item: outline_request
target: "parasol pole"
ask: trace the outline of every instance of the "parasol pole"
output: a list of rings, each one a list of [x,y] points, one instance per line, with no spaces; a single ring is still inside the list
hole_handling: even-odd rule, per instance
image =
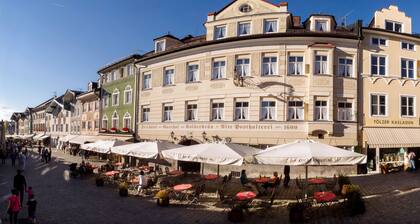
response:
[[[219,178],[220,165],[218,163],[217,168],[217,175]]]

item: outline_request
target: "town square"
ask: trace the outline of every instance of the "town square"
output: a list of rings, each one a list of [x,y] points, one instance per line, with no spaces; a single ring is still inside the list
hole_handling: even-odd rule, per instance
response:
[[[420,31],[417,2],[391,1],[328,1],[230,0],[128,1],[32,1],[24,2],[5,0],[0,5],[0,61],[0,223],[37,223],[46,224],[87,223],[420,223],[420,180],[418,171],[420,150],[420,79],[419,60]]]

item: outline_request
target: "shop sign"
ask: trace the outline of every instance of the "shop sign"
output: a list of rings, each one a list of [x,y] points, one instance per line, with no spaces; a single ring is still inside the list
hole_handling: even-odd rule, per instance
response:
[[[410,120],[390,120],[378,119],[374,119],[374,124],[381,125],[402,125],[409,126],[416,125],[416,123],[414,121]]]

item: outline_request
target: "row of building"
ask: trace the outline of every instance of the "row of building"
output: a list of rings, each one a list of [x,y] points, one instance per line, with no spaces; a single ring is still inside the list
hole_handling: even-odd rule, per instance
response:
[[[186,145],[212,141],[225,141],[262,147],[290,142],[299,139],[314,139],[331,145],[358,150],[368,155],[370,171],[378,170],[379,164],[400,162],[401,152],[405,150],[417,150],[420,145],[420,115],[416,106],[420,103],[420,74],[418,68],[420,55],[417,49],[420,43],[420,36],[413,34],[411,18],[394,6],[376,11],[373,18],[366,27],[360,20],[352,24],[338,24],[334,16],[323,14],[311,14],[305,21],[289,12],[287,3],[274,4],[261,0],[235,0],[217,12],[208,13],[204,35],[178,38],[169,34],[154,39],[154,50],[142,55],[131,55],[100,68],[98,82],[90,82],[86,92],[69,90],[62,95],[49,99],[37,106],[27,108],[23,113],[14,113],[12,119],[15,123],[15,135],[36,135],[40,138],[49,138],[53,146],[69,139],[75,144],[106,138],[126,140],[167,140]]]

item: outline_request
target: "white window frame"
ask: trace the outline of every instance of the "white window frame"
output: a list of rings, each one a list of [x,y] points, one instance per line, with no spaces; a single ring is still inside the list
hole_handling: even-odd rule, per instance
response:
[[[387,55],[379,54],[370,54],[370,59],[369,57],[370,63],[369,72],[370,72],[372,76],[376,76],[385,77],[388,75],[388,57]],[[385,74],[381,75],[380,72],[380,57],[384,57],[385,59]],[[372,71],[373,62],[372,57],[375,57],[373,56],[378,57],[377,62],[377,74],[373,74]]]
[[[123,125],[124,127],[122,128],[128,128],[130,131],[131,129],[131,116],[127,111],[124,115],[123,120]],[[128,125],[128,127],[127,126],[126,124],[128,123],[125,121],[129,120]]]
[[[250,21],[245,21],[247,22],[238,22],[237,36],[246,36],[251,35],[252,31],[252,26]],[[245,34],[242,34],[241,31],[241,25],[248,25],[249,27],[249,32]]]
[[[354,121],[354,104],[353,102],[349,102],[344,100],[345,101],[338,101],[337,104],[337,120],[340,121]],[[347,111],[350,109],[347,106],[347,104],[351,104],[350,113],[350,119],[348,119],[347,114],[348,116]],[[347,119],[341,119],[340,116],[341,113],[344,113]],[[339,104],[344,104],[344,107],[339,107]]]
[[[305,74],[304,67],[304,56],[298,55],[289,55],[287,59],[288,60],[287,69],[287,74],[293,76],[300,76]],[[301,72],[299,75],[298,72],[299,65],[301,68]],[[302,61],[300,62],[299,63],[298,58],[302,58]],[[296,59],[293,61],[291,61],[291,57],[292,58]],[[293,65],[293,71],[294,71],[293,73],[291,68]]]
[[[279,24],[278,19],[264,19],[263,24],[263,30],[264,34],[276,33],[278,32],[278,28]],[[276,23],[275,30],[271,32],[268,32],[267,30],[267,26],[269,22],[274,22]]]
[[[218,25],[214,27],[214,39],[217,40],[223,39],[227,37],[227,25]],[[224,29],[224,36],[221,37],[219,36],[220,32],[218,32],[218,29]]]
[[[112,121],[111,128],[115,128],[118,129],[119,127],[119,116],[117,112],[115,110],[112,115]],[[117,125],[114,125],[114,123],[115,121],[116,122],[115,124]]]
[[[134,74],[134,68],[133,70],[134,66],[132,64],[128,64],[127,66],[126,64],[126,68],[127,76],[130,76]]]
[[[304,121],[305,117],[305,104],[303,100],[288,100],[287,105],[287,120],[290,121]],[[301,102],[302,104],[302,106],[290,106],[291,101],[292,102]],[[299,110],[302,110],[302,118],[297,118],[297,115]],[[291,117],[290,109],[291,110],[295,111],[292,113],[296,116]]]
[[[155,42],[155,50],[156,54],[158,52],[162,52],[166,50],[166,40],[164,39],[156,41]],[[161,45],[162,47],[162,49],[158,49],[159,44],[163,44]]]
[[[162,121],[165,122],[169,122],[173,121],[173,105],[171,104],[163,104],[163,108]]]
[[[211,79],[214,80],[225,79],[226,77],[226,60],[213,60],[212,65],[212,74]],[[224,62],[223,69],[222,66],[215,67],[215,63],[222,63],[220,62]],[[216,77],[215,74],[216,70],[218,75]]]
[[[112,103],[112,106],[119,106],[119,101],[120,95],[119,97],[120,91],[117,89],[116,88],[113,92],[112,97],[112,101],[111,99]],[[113,97],[117,96],[116,99],[117,99],[115,103],[115,98]]]
[[[384,93],[370,93],[369,96],[369,116],[372,117],[387,117],[388,115],[388,95]],[[385,98],[385,115],[380,115],[380,98],[378,97],[378,106],[377,104],[378,113],[377,115],[373,115],[372,112],[372,97],[373,95],[377,96],[384,96]]]
[[[102,118],[102,128],[107,129],[108,129],[108,119],[107,115],[104,115]],[[106,125],[104,125],[104,120],[106,123]]]
[[[197,102],[187,102],[186,105],[185,110],[186,108],[185,120],[188,121],[198,121],[198,106]],[[194,116],[189,116],[192,114]],[[190,108],[191,107],[193,108]]]
[[[416,96],[410,95],[400,95],[400,117],[403,118],[412,118],[416,117]],[[408,97],[409,98],[413,98],[413,105],[411,107],[413,108],[413,115],[409,115],[408,112],[409,111],[408,109],[410,106],[408,105],[407,106],[407,115],[403,115],[402,112],[402,107],[403,107],[402,103],[402,99],[403,97],[407,98],[407,104],[408,104]]]
[[[403,79],[416,79],[417,73],[417,60],[409,58],[400,58],[400,73],[401,71],[400,77]],[[413,63],[413,70],[412,68],[413,73],[413,77],[409,77],[409,72],[410,70],[408,66],[410,61]],[[406,77],[403,77],[403,60],[406,64]]]
[[[214,121],[222,121],[224,120],[225,104],[222,102],[212,102],[211,105],[211,120]],[[217,107],[214,106],[216,105]]]
[[[402,41],[401,42],[401,48],[402,50],[413,51],[415,52],[416,50],[416,44],[412,42]],[[407,46],[407,48],[405,48],[404,49],[403,44],[406,44]],[[410,49],[410,46],[413,46],[413,49]]]
[[[187,63],[187,83],[191,83],[198,82],[199,80],[200,72],[200,68],[199,63]],[[196,69],[190,70],[190,66],[191,67],[193,66],[198,68]]]
[[[249,120],[249,101],[237,100],[239,101],[235,101],[235,112],[234,110],[235,115],[234,115],[235,120],[240,121],[244,121]],[[240,104],[239,108],[238,105],[238,104]],[[246,107],[245,105],[246,103]]]
[[[133,91],[131,90],[133,90],[131,86],[129,85],[128,84],[125,88],[124,93],[124,104],[132,104],[133,100],[133,93],[132,95]],[[130,95],[129,99],[130,98],[128,102],[127,100],[127,96],[128,92],[130,94],[129,97]]]
[[[278,57],[276,56],[271,56],[267,55],[262,57],[262,70],[261,72],[262,76],[277,76],[278,74]],[[264,74],[264,67],[267,66],[268,72],[267,74]],[[269,59],[269,62],[264,62],[264,59],[267,59],[265,58]],[[274,57],[276,61],[274,62],[272,62],[272,61]]]
[[[329,74],[329,63],[328,63],[330,59],[329,59],[328,55],[320,54],[316,54],[314,58],[314,74],[318,75],[322,75]],[[317,70],[317,65],[319,62],[319,73]],[[325,71],[323,71],[323,65],[325,62]],[[320,57],[320,60],[317,60],[317,57]],[[326,60],[324,60],[324,57],[326,57]]]
[[[260,103],[261,108],[260,111],[260,120],[263,121],[272,121],[277,119],[277,101],[273,99],[262,99]],[[265,117],[264,112],[267,111],[267,115]],[[274,103],[274,106],[271,105],[271,103]],[[268,104],[269,105],[264,105],[264,104]]]
[[[372,36],[370,39],[370,44],[373,46],[378,46],[378,47],[382,46],[387,47],[388,45],[388,39],[382,37]],[[378,41],[378,44],[374,44],[373,41],[375,39],[379,40]],[[385,42],[385,44],[381,44],[381,40],[384,40]]]
[[[143,105],[141,109],[142,114],[141,121],[144,122],[149,122],[150,120],[150,106],[144,105]]]
[[[390,20],[385,20],[385,22],[384,26],[385,30],[391,31],[399,33],[403,33],[404,31],[404,27],[403,23]],[[392,30],[387,29],[386,26],[387,23],[392,23],[393,28],[392,29]],[[399,24],[401,26],[401,30],[399,31],[394,30],[396,29],[396,24]]]
[[[314,120],[317,121],[328,121],[329,119],[329,103],[327,99],[315,99],[314,104]],[[318,114],[322,117],[323,111],[324,110],[326,110],[326,117],[322,118],[319,118],[317,116]],[[317,102],[325,102],[326,104],[324,105],[316,106]]]
[[[112,81],[116,81],[118,76],[117,75],[117,71],[115,70],[114,69],[111,73],[112,79],[111,77]]]
[[[143,73],[143,90],[148,90],[152,88],[151,86],[152,82],[152,77],[151,73]],[[144,77],[148,76],[149,78],[147,79]],[[146,84],[146,80],[148,80],[148,81]],[[147,86],[145,85],[147,84]]]
[[[240,76],[241,77],[247,77],[251,76],[251,59],[247,57],[237,57],[235,61],[235,71],[236,75]],[[242,63],[243,64],[238,64],[239,62],[240,60]],[[245,64],[246,61],[248,61],[248,64]]]
[[[315,19],[315,31],[320,32],[328,32],[329,30],[329,26],[328,28],[329,21],[325,19]],[[325,24],[325,30],[320,30],[318,26],[318,24]]]
[[[337,75],[340,77],[354,77],[354,73],[355,67],[354,59],[349,57],[339,57],[338,60],[338,66]],[[341,74],[341,67],[343,67],[344,74]],[[348,60],[351,60],[352,64],[350,65],[348,64]],[[344,64],[339,61],[341,60],[345,60],[345,62]],[[349,72],[349,67],[351,70],[351,72]]]
[[[175,84],[175,68],[165,68],[163,72],[164,73],[163,76],[163,86],[171,86]],[[167,75],[171,75],[173,77],[169,78],[168,78],[169,76]],[[172,71],[172,73],[169,73],[169,71]],[[168,82],[169,81],[171,82]]]

